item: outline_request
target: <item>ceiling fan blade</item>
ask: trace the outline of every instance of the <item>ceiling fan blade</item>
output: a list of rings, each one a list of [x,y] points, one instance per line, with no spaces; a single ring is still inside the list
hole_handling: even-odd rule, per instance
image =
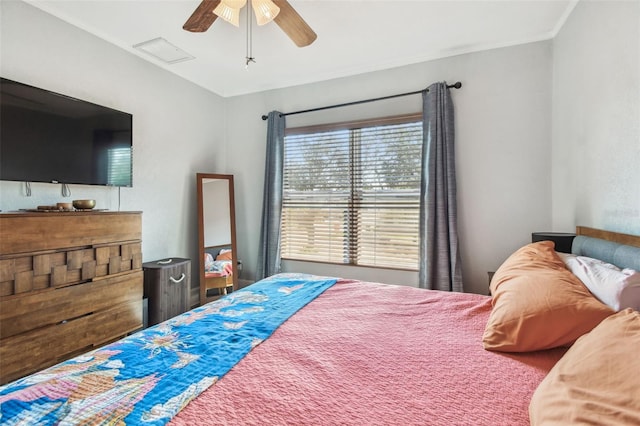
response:
[[[298,47],[308,46],[316,40],[317,36],[316,34],[303,19],[288,2],[287,0],[272,0],[280,9],[280,11],[274,20],[277,24]]]
[[[212,11],[217,7],[221,0],[203,0],[183,26],[183,29],[192,32],[205,32],[213,23],[217,17]]]

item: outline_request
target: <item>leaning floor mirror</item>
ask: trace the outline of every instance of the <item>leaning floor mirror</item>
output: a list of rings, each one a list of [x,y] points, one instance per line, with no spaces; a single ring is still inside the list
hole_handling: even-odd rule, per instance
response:
[[[235,219],[234,186],[233,175],[197,173],[197,184],[199,236],[198,240],[199,248],[200,305],[202,305],[231,292],[237,288],[238,279]]]

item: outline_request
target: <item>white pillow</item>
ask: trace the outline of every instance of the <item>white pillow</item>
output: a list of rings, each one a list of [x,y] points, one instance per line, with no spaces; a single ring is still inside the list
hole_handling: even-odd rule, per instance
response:
[[[595,296],[602,302],[617,311],[627,308],[631,308],[640,312],[640,272],[630,269],[621,269],[611,264],[595,259],[583,256],[578,256],[570,254],[558,253],[569,270],[580,279],[583,283],[591,292]]]

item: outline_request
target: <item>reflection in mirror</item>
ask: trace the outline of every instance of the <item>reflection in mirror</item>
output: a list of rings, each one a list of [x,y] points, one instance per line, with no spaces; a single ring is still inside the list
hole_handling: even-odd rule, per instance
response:
[[[236,289],[238,280],[235,228],[234,188],[233,175],[197,173],[199,239],[200,289],[200,305],[204,304],[216,299]]]

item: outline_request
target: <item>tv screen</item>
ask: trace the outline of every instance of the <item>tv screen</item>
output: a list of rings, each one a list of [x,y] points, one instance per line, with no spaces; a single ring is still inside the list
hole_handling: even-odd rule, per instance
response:
[[[34,182],[117,186],[132,187],[132,115],[119,111],[7,79],[1,77],[0,94],[0,180]]]

